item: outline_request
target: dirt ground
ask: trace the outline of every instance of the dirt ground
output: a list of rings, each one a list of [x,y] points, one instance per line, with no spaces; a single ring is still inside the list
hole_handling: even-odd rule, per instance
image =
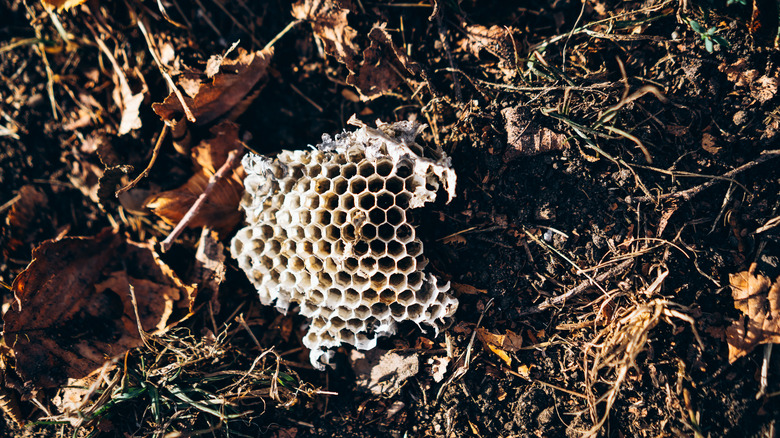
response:
[[[0,182],[3,312],[13,311],[25,282],[14,281],[30,265],[32,250],[70,236],[97,238],[94,249],[102,251],[101,229],[114,228],[124,238],[149,245],[184,283],[198,285],[191,312],[172,313],[175,326],[113,355],[111,366],[94,366],[90,379],[75,381],[68,370],[43,369],[51,364],[39,362],[31,379],[22,349],[10,339],[7,316],[2,349],[4,436],[535,437],[778,437],[780,406],[780,353],[771,354],[772,342],[780,342],[780,51],[777,50],[779,8],[773,1],[92,1],[59,12],[36,1],[3,0],[0,20]],[[428,125],[418,141],[431,147],[440,146],[452,160],[458,195],[413,212],[431,272],[450,282],[460,304],[447,329],[439,334],[402,323],[397,335],[380,339],[378,349],[395,351],[420,363],[413,376],[379,396],[366,390],[352,346],[339,347],[332,367],[321,373],[311,366],[301,340],[308,322],[294,310],[285,316],[257,301],[257,293],[226,249],[237,225],[206,221],[184,231],[163,255],[160,246],[177,221],[165,222],[135,199],[117,199],[112,193],[138,176],[154,159],[150,172],[129,192],[145,196],[185,185],[196,170],[176,131],[159,141],[168,117],[152,108],[170,94],[170,83],[186,88],[211,83],[206,71],[214,54],[229,60],[273,46],[273,56],[232,105],[208,123],[189,123],[187,134],[193,145],[212,136],[210,129],[229,118],[237,126],[237,138],[257,153],[276,155],[281,149],[305,149],[323,136],[356,129],[346,123],[353,114],[366,123],[414,120]],[[49,264],[32,272],[53,276],[36,302],[65,303],[87,283],[69,282],[84,269],[79,258],[53,260],[54,246],[44,246],[36,256]],[[37,330],[56,345],[103,335],[113,316],[79,308],[62,314],[85,324],[76,328],[55,321]],[[197,248],[208,240],[221,255],[218,279],[199,276]],[[88,400],[69,405],[67,387],[91,387]],[[120,271],[134,260],[120,251],[105,262]],[[220,234],[201,234],[203,224]],[[106,343],[121,345],[119,334]]]

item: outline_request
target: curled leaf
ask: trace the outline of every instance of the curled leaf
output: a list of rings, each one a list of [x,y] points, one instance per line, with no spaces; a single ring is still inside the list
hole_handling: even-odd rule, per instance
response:
[[[70,237],[55,241],[46,241],[33,251],[33,262],[14,280],[12,288],[15,300],[4,316],[4,341],[11,347],[16,363],[16,372],[23,380],[23,392],[62,385],[68,378],[82,378],[101,368],[105,361],[143,344],[139,327],[146,332],[161,332],[171,323],[175,309],[188,312],[194,298],[194,288],[182,284],[169,268],[158,259],[149,245],[130,242],[110,228],[93,237]]]
[[[780,343],[780,276],[774,281],[762,275],[756,275],[752,266],[750,271],[745,271],[730,275],[730,283],[735,304],[735,308],[742,312],[741,318],[726,329],[726,337],[729,348],[729,362],[732,363],[739,358],[748,354],[758,345],[769,343]]]

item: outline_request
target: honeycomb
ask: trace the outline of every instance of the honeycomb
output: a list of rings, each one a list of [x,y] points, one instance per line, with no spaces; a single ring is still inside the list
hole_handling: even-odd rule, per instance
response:
[[[283,151],[273,160],[254,154],[245,155],[242,163],[247,175],[242,206],[246,213],[246,224],[231,241],[231,252],[256,288],[263,305],[272,305],[285,314],[292,302],[299,304],[301,314],[312,319],[302,343],[311,350],[310,361],[321,370],[333,354],[330,349],[347,343],[363,350],[375,348],[378,337],[395,334],[397,322],[409,321],[430,326],[437,332],[457,308],[457,300],[448,293],[450,286],[424,270],[428,262],[423,253],[423,245],[408,219],[408,211],[434,200],[440,186],[448,193],[449,201],[454,195],[456,176],[442,150],[431,152],[425,158],[423,148],[414,141],[423,126],[410,122],[384,124],[378,122],[378,129],[363,125],[356,131],[335,136],[323,135],[323,142],[313,150]]]

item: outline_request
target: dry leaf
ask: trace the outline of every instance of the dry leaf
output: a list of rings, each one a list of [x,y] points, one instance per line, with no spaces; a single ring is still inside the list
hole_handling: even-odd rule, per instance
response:
[[[33,261],[13,282],[14,301],[4,317],[4,341],[12,348],[16,363],[16,371],[25,385],[18,389],[24,393],[37,389],[60,386],[69,378],[82,378],[101,368],[106,361],[142,344],[139,325],[147,332],[163,331],[170,322],[174,310],[189,311],[194,298],[194,288],[182,284],[168,267],[157,258],[149,245],[129,242],[110,228],[93,237],[71,237],[56,241],[47,241],[33,251]]]
[[[486,347],[498,356],[509,366],[511,366],[512,360],[507,352],[511,353],[519,350],[522,345],[522,336],[508,329],[504,335],[493,334],[486,329],[481,327],[477,329],[477,336],[483,344]]]
[[[555,150],[563,150],[567,148],[567,136],[543,127],[533,121],[529,110],[519,106],[504,109],[500,112],[504,118],[507,135],[507,143],[509,147],[503,158],[506,163],[520,156],[531,156]]]
[[[772,99],[777,94],[778,86],[778,79],[773,77],[761,76],[756,81],[751,83],[751,90],[754,96],[760,103],[764,103]]]
[[[703,149],[707,152],[714,155],[718,153],[722,148],[717,146],[717,142],[716,138],[712,135],[708,133],[702,133],[702,139],[701,144]]]
[[[415,353],[406,353],[377,349],[366,351],[352,350],[350,358],[356,379],[355,383],[357,388],[370,391],[375,394],[389,395],[396,391],[405,380],[419,373],[419,356]]]
[[[77,6],[85,2],[87,0],[41,0],[44,5],[48,7],[53,9],[57,9],[57,11],[68,10],[73,7]]]
[[[219,290],[219,286],[224,282],[226,274],[226,268],[224,263],[226,258],[224,245],[218,240],[218,236],[216,232],[208,228],[204,228],[201,235],[195,257],[196,259],[195,266],[193,270],[192,282],[201,285],[201,292],[205,289],[211,293],[210,301],[212,306],[212,310],[216,315],[220,311]]]
[[[188,85],[194,95],[184,97],[185,102],[195,117],[195,124],[201,125],[206,124],[224,115],[235,108],[248,96],[258,82],[265,78],[270,60],[273,55],[273,47],[265,50],[249,53],[239,47],[237,60],[223,59],[218,72],[211,81],[197,83],[197,92],[194,92],[195,84]],[[181,118],[184,112],[181,102],[175,93],[171,93],[162,103],[156,103],[152,105],[153,109],[164,121],[177,120]]]
[[[191,151],[195,172],[193,176],[181,187],[154,195],[147,200],[145,205],[166,222],[173,225],[178,224],[190,208],[205,189],[211,176],[224,164],[230,151],[243,146],[238,137],[238,126],[231,122],[224,121],[210,129],[215,138],[203,141]],[[190,228],[207,226],[221,232],[228,232],[241,221],[242,215],[238,208],[243,191],[243,171],[240,167],[234,171],[230,177],[219,180],[203,206],[188,224]]]
[[[384,23],[373,27],[367,34],[367,40],[360,37],[358,32],[348,24],[348,15],[353,7],[350,2],[338,2],[326,0],[302,0],[293,5],[292,11],[295,18],[311,22],[314,34],[322,44],[325,52],[334,57],[348,69],[350,73],[346,79],[347,83],[354,86],[360,94],[360,99],[365,101],[370,100],[391,92],[404,82],[404,78],[400,75],[404,72],[414,75],[421,73],[421,68],[393,43]]]
[[[737,359],[750,353],[757,345],[769,343],[780,343],[780,276],[773,282],[768,278],[762,275],[754,275],[755,266],[751,266],[751,270],[730,275],[730,283],[736,308],[744,314],[739,319],[726,329],[726,337],[729,347],[729,362],[733,363]]]
[[[8,239],[3,246],[3,254],[7,256],[21,249],[24,244],[33,241],[29,238],[35,234],[35,229],[29,229],[36,224],[36,218],[44,217],[40,211],[46,209],[48,202],[48,198],[43,192],[31,185],[25,185],[19,189],[18,198],[13,204],[6,218],[6,222],[8,235]]]
[[[488,290],[482,289],[478,289],[471,285],[463,284],[452,282],[451,286],[454,290],[460,294],[474,295],[482,293],[482,294],[486,294]]]

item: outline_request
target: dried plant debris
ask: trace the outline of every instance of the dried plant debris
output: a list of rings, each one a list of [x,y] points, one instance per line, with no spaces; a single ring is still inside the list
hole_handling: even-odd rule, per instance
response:
[[[780,276],[774,281],[760,274],[756,275],[754,266],[749,270],[730,275],[730,283],[735,304],[735,308],[742,312],[741,318],[726,329],[726,337],[729,348],[729,362],[731,363],[748,354],[758,345],[769,343],[780,343]]]
[[[311,350],[310,361],[322,370],[321,357],[331,357],[325,350],[346,343],[361,349],[371,349],[376,345],[377,337],[394,334],[397,322],[409,320],[439,329],[457,308],[457,301],[449,293],[449,283],[441,284],[432,274],[424,272],[427,261],[415,229],[407,220],[407,211],[434,200],[439,187],[444,187],[450,199],[454,196],[456,176],[443,152],[436,151],[433,158],[424,158],[422,147],[413,141],[423,127],[411,121],[379,125],[379,130],[363,126],[357,131],[338,135],[333,139],[326,135],[315,151],[282,151],[274,161],[251,154],[244,158],[246,193],[242,201],[248,225],[239,231],[232,241],[231,252],[258,290],[263,305],[275,304],[280,311],[286,312],[291,303],[300,303],[302,315],[313,319],[303,342]]]
[[[6,256],[13,254],[18,251],[31,241],[31,237],[35,236],[35,226],[40,219],[45,215],[41,214],[48,211],[48,198],[44,192],[37,188],[31,185],[26,185],[21,187],[5,220],[7,227],[1,230],[8,235],[4,236],[4,242],[2,253]]]
[[[33,262],[13,281],[14,302],[4,316],[4,341],[12,350],[15,361],[15,370],[22,379],[24,386],[18,389],[25,393],[31,390],[58,386],[70,378],[82,378],[101,368],[106,360],[122,354],[129,349],[142,345],[140,330],[147,332],[162,332],[171,323],[174,312],[187,313],[194,299],[194,288],[182,284],[169,268],[158,259],[149,245],[130,242],[110,228],[93,237],[71,237],[56,241],[47,241],[33,251]]]
[[[243,147],[243,143],[238,139],[238,126],[226,121],[212,128],[213,138],[202,142],[191,150],[191,154],[195,170],[193,176],[181,187],[154,195],[147,199],[145,206],[169,224],[175,225],[179,223],[205,189],[210,179],[225,162],[229,153],[233,150]],[[223,178],[219,180],[203,206],[188,224],[190,228],[206,226],[221,232],[231,231],[240,221],[242,217],[238,207],[243,191],[242,183],[244,175],[243,170],[235,169],[229,178]]]
[[[503,109],[501,113],[505,122],[508,149],[503,157],[505,161],[510,161],[520,156],[531,156],[553,151],[566,149],[567,145],[567,135],[555,132],[539,125],[538,121],[534,121],[528,109],[519,106]]]
[[[348,24],[348,17],[355,6],[349,1],[303,0],[293,5],[293,17],[311,22],[314,34],[322,44],[324,51],[346,66],[350,73],[346,80],[347,84],[354,86],[358,91],[362,100],[371,100],[391,92],[404,82],[401,72],[405,72],[413,76],[421,73],[421,68],[394,44],[384,24],[377,24],[367,32],[367,40],[355,29]]]
[[[245,106],[241,105],[242,101],[256,97],[256,91],[250,94],[258,83],[267,76],[268,67],[273,54],[273,48],[249,53],[239,47],[237,59],[223,59],[220,65],[219,70],[214,76],[203,81],[186,76],[179,81],[188,95],[184,96],[173,92],[161,103],[156,103],[152,105],[154,111],[165,121],[176,121],[181,119],[185,112],[180,96],[195,118],[194,123],[200,125],[209,123],[225,115],[239,116],[231,112],[237,109],[244,110]]]
[[[353,351],[350,357],[356,377],[356,387],[370,392],[377,395],[393,395],[407,379],[418,374],[420,366],[420,360],[416,352],[400,352],[375,349],[368,352]]]

